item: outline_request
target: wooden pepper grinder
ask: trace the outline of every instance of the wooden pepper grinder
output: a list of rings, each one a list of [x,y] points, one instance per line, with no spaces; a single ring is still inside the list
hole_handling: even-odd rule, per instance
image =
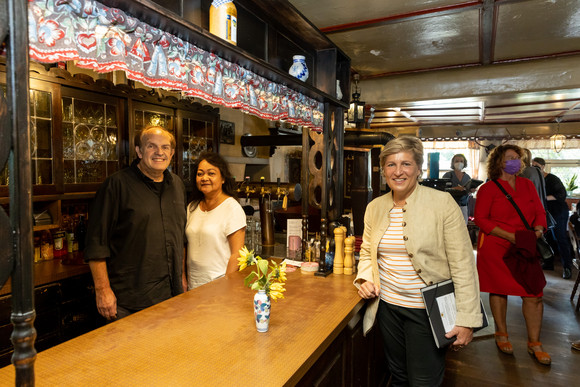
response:
[[[343,261],[344,263],[344,241],[345,235],[341,227],[337,227],[334,229],[335,247],[335,252],[333,270],[333,274],[343,274],[344,270]]]
[[[354,264],[353,247],[355,238],[356,237],[352,236],[345,239],[345,246],[344,250],[345,254],[344,259],[344,274],[347,275],[352,275],[353,273],[353,262]]]

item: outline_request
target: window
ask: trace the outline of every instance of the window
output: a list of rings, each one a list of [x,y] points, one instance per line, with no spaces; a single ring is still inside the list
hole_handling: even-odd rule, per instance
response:
[[[435,153],[439,153],[439,178],[446,172],[451,171],[451,160],[455,154],[463,154],[466,158],[468,167],[463,170],[473,178],[477,178],[479,174],[479,146],[472,141],[424,141],[423,143],[424,149],[423,178],[429,177],[427,172],[429,168],[429,154]]]

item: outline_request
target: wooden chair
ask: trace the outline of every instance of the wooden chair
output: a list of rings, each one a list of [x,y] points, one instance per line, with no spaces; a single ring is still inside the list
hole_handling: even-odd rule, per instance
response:
[[[573,301],[576,292],[580,283],[580,239],[579,239],[575,229],[570,221],[568,224],[568,232],[571,244],[573,249],[574,255],[573,263],[578,271],[576,280],[571,293],[570,300]],[[580,291],[579,295],[575,310],[579,312],[580,306]]]

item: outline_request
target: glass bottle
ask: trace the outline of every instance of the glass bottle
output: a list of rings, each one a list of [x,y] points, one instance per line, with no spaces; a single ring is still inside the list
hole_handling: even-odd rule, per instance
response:
[[[232,44],[237,46],[237,10],[232,0],[213,0],[209,14],[210,27],[209,29],[211,33],[221,38],[226,40]]]
[[[41,255],[41,237],[39,236],[34,236],[34,262],[37,263],[41,261],[42,260]]]
[[[40,250],[41,260],[49,260],[53,259],[54,255],[53,254],[53,244],[51,235],[49,231],[44,230],[41,235],[41,239]]]
[[[334,264],[335,244],[334,238],[330,237],[326,237],[326,242],[325,264],[327,270],[332,270],[332,268]]]
[[[58,259],[61,258],[67,254],[66,239],[66,235],[62,227],[60,227],[53,231],[53,247],[54,245],[53,254],[54,258]]]

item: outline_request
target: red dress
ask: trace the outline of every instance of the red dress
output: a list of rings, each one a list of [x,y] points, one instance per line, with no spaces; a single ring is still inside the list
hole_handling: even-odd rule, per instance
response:
[[[505,295],[528,296],[541,296],[542,294],[528,294],[520,284],[516,281],[503,261],[503,257],[509,248],[511,244],[508,240],[489,234],[497,226],[508,232],[525,229],[524,223],[513,206],[493,181],[489,181],[480,187],[477,194],[474,216],[475,222],[480,229],[478,238],[477,263],[481,291]],[[501,179],[497,180],[511,196],[522,212],[531,227],[540,225],[546,228],[546,215],[534,185],[530,180],[522,177],[516,177],[516,189],[514,190],[507,181]]]

